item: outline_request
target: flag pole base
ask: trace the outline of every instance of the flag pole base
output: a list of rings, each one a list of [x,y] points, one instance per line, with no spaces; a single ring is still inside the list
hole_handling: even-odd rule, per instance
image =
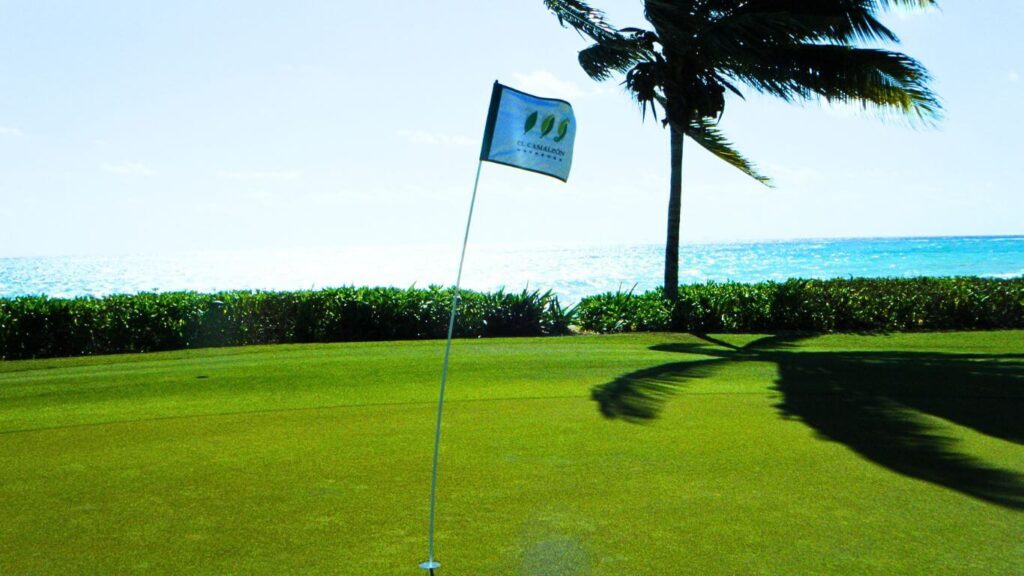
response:
[[[438,562],[430,560],[430,561],[423,562],[419,564],[419,567],[424,570],[429,570],[432,575],[433,571],[441,567],[441,564]]]

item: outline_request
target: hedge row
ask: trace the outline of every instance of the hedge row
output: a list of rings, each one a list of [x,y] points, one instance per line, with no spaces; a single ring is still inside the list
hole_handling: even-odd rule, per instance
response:
[[[722,283],[682,286],[678,303],[674,306],[656,291],[638,295],[630,293],[608,293],[583,299],[575,311],[575,323],[585,330],[605,333],[640,331],[738,332],[779,331],[885,331],[1024,328],[1024,278],[994,279],[971,277],[944,278],[796,280],[752,284]]]
[[[877,331],[1024,328],[1024,279],[949,278],[797,280],[751,284],[721,283],[681,286],[679,301],[674,305],[663,299],[658,291],[643,294],[609,293],[586,298],[573,309],[565,310],[550,292],[492,293],[463,292],[455,335],[461,337],[567,335],[571,323],[584,330],[604,333],[642,331],[737,332],[793,331]],[[233,345],[438,338],[446,335],[452,290],[433,287],[426,289],[348,288],[293,292],[147,293],[96,298],[55,299],[43,296],[0,299],[0,360],[149,351]]]
[[[451,290],[433,286],[429,289],[351,288],[312,291],[278,292],[233,291],[210,294],[182,292],[57,299],[43,296],[0,299],[0,360],[151,351],[234,345],[439,338],[446,336],[452,296]],[[569,333],[570,315],[550,292],[498,293],[463,292],[455,334],[460,337],[533,336]]]

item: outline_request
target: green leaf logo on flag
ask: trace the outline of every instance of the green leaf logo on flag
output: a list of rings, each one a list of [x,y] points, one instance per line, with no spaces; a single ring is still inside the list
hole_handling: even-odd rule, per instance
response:
[[[568,129],[569,125],[569,119],[565,118],[560,122],[558,129],[558,135],[554,138],[554,142],[559,142],[564,139],[567,134]]]
[[[524,130],[524,134],[529,132],[536,124],[538,117],[538,113],[539,112],[535,111],[529,115],[526,120]]]
[[[555,117],[553,114],[549,114],[543,121],[541,125],[541,138],[544,138],[553,129],[555,121]]]

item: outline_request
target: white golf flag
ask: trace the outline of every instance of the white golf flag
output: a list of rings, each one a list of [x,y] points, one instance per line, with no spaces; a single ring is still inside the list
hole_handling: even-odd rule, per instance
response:
[[[481,160],[507,165],[552,176],[566,182],[571,166],[576,124],[571,105],[563,100],[536,97],[508,87],[495,82],[493,89],[481,153]]]

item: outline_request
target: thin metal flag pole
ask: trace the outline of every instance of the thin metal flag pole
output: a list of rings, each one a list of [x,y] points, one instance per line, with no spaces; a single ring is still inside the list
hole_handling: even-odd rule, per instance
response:
[[[476,173],[459,263],[448,327],[447,338],[444,355],[437,412],[434,445],[429,514],[428,560],[420,564],[420,568],[428,570],[432,576],[435,570],[441,566],[435,559],[434,550],[435,519],[437,478],[442,417],[445,389],[454,327],[460,295],[461,279],[470,229],[481,171],[483,163],[481,158]]]

